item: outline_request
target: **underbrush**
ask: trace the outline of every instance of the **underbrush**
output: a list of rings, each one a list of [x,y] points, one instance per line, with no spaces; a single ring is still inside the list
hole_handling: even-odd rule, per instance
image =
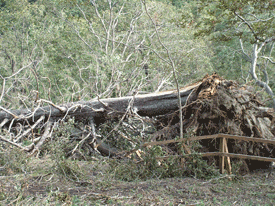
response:
[[[192,177],[202,179],[209,179],[218,176],[219,172],[212,161],[211,165],[198,154],[186,155],[181,144],[175,145],[177,153],[171,153],[171,151],[167,151],[167,147],[155,146],[143,148],[141,152],[141,156],[133,155],[123,158],[113,158],[103,157],[99,154],[86,152],[84,147],[80,146],[78,141],[74,141],[71,137],[72,133],[72,129],[75,125],[73,120],[61,124],[56,128],[52,137],[49,141],[45,143],[37,155],[37,158],[50,158],[52,163],[45,171],[55,174],[70,181],[79,181],[86,178],[82,168],[81,168],[77,162],[92,162],[96,170],[96,165],[100,165],[101,172],[117,180],[127,181],[146,180],[154,178],[158,179],[176,177]],[[10,148],[0,154],[1,160],[1,165],[5,167],[4,171],[0,171],[2,175],[33,172],[28,169],[28,161],[30,158],[26,153],[16,148]],[[193,152],[197,150],[200,145],[195,143],[191,148]]]
[[[206,161],[198,154],[189,155],[185,157],[184,155],[180,156],[169,156],[162,158],[158,158],[162,155],[161,147],[155,146],[147,150],[142,160],[137,161],[133,159],[115,160],[110,160],[110,165],[109,172],[113,172],[115,178],[121,180],[125,181],[146,180],[154,178],[160,179],[164,178],[181,177],[191,177],[203,179],[210,179],[219,176],[219,172],[214,165],[208,165]]]
[[[66,192],[70,188],[85,187],[85,190],[91,188],[99,191],[108,189],[118,182],[122,184],[127,184],[131,182],[150,180],[158,181],[167,178],[177,178],[192,177],[198,179],[211,179],[220,175],[218,170],[213,163],[211,165],[198,154],[186,155],[182,148],[182,144],[174,145],[177,149],[177,153],[171,153],[171,151],[167,151],[167,147],[157,146],[142,148],[141,155],[132,155],[128,157],[120,158],[116,158],[104,157],[97,153],[90,153],[85,151],[85,147],[82,147],[79,142],[72,138],[73,127],[75,126],[73,120],[59,125],[54,132],[52,136],[40,149],[39,153],[32,156],[16,148],[5,145],[4,149],[0,152],[1,175],[6,176],[17,177],[11,185],[8,191],[4,190],[0,190],[0,204],[26,204],[30,205],[45,204],[51,203],[72,205],[78,202],[83,202],[82,199]],[[43,195],[33,197],[28,194],[28,186],[42,183],[47,185],[43,190]],[[95,195],[94,199],[87,201],[95,203],[98,201],[102,204],[107,204],[110,197],[103,197]],[[63,191],[53,188],[63,188]],[[198,147],[201,145],[193,145],[193,147]],[[195,148],[190,149],[195,150]]]
[[[199,205],[208,205],[216,202],[221,204],[225,202],[224,197],[219,199],[219,195],[223,194],[220,190],[226,191],[230,190],[234,194],[235,191],[229,188],[241,185],[242,178],[221,176],[217,168],[214,164],[209,165],[209,161],[204,160],[199,154],[187,155],[182,151],[181,155],[172,155],[168,156],[161,146],[154,146],[144,149],[142,153],[142,159],[134,155],[130,158],[119,159],[99,156],[101,155],[85,156],[86,160],[76,160],[67,155],[67,151],[75,147],[68,143],[64,135],[56,141],[50,141],[47,145],[47,152],[41,154],[36,157],[30,157],[25,153],[14,148],[10,148],[1,153],[1,166],[4,165],[4,169],[0,171],[2,176],[8,176],[4,181],[0,180],[1,187],[0,192],[0,205],[12,204],[19,205],[113,205],[127,202],[132,195],[130,191],[122,198],[116,196],[123,191],[128,191],[127,188],[133,188],[133,195],[140,192],[132,186],[138,184],[150,191],[151,181],[154,184],[158,182],[160,189],[158,195],[159,198],[167,197],[171,200],[178,196],[185,195],[185,192],[179,193],[188,189],[187,195],[192,195],[192,198],[203,197],[201,190],[204,187],[193,188],[197,183],[207,186],[210,184],[210,189],[205,189],[205,192],[214,191],[217,198],[215,201],[209,197],[213,194],[208,194],[208,201],[203,201],[186,200],[185,204],[197,202],[202,203]],[[37,185],[43,189],[43,194],[37,194],[29,193],[30,188]],[[177,181],[185,181],[185,179],[192,182],[181,190],[177,189]],[[232,164],[233,173],[237,174],[241,166],[241,161]],[[134,197],[138,204],[145,203],[141,201],[144,194],[140,194],[140,196]],[[165,186],[160,183],[164,181],[172,189],[173,193],[169,193]],[[100,194],[105,191],[111,191],[114,193],[110,197],[108,193]],[[231,204],[233,200],[228,197],[227,201],[227,205]],[[262,193],[255,191],[255,194],[262,197]],[[70,193],[71,189],[75,190],[77,193]],[[240,195],[242,191],[238,190],[236,195]],[[82,188],[83,193],[79,193],[79,188]],[[271,186],[265,190],[272,191]],[[161,199],[156,199],[157,202],[161,202]],[[169,184],[171,179],[174,184]],[[9,185],[3,187],[2,184]],[[216,186],[221,187],[216,190]]]
[[[6,149],[2,149],[2,150],[0,153],[0,175],[3,176],[16,174],[20,173],[25,173],[29,172],[28,163],[29,158],[25,152],[17,148],[9,147],[4,148]]]

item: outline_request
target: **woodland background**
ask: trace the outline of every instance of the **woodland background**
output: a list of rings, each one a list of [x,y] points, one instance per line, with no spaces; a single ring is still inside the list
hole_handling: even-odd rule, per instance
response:
[[[36,100],[43,99],[49,100],[57,104],[81,100],[89,100],[98,96],[102,98],[123,96],[137,90],[141,90],[151,92],[175,88],[175,80],[172,75],[173,66],[176,70],[180,87],[202,77],[206,74],[215,72],[227,79],[236,80],[241,83],[246,83],[254,79],[254,84],[262,86],[268,93],[260,92],[266,98],[273,98],[274,84],[274,16],[273,11],[275,2],[271,1],[229,1],[225,4],[218,1],[186,1],[172,0],[146,1],[147,13],[143,1],[138,0],[98,1],[90,1],[78,0],[70,1],[62,0],[54,1],[0,0],[0,39],[1,47],[0,56],[1,106],[7,109],[30,108],[35,106]],[[252,70],[255,53],[255,46],[258,46],[259,53],[256,59],[255,71]],[[268,106],[273,106],[270,100]]]

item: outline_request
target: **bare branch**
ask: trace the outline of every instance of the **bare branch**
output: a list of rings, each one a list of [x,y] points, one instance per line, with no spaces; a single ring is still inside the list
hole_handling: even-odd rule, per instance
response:
[[[272,60],[271,57],[261,56],[258,57],[268,60],[270,63],[275,64],[275,61]]]
[[[247,21],[240,15],[235,11],[234,10],[234,14],[240,19],[245,23],[243,24],[246,24],[251,32],[252,32],[254,37],[255,37],[256,40],[261,40],[261,41],[263,40],[259,38],[251,25],[248,21]]]
[[[3,80],[2,91],[1,90],[0,103],[2,101],[5,91],[6,79],[4,78],[0,75],[0,76]]]
[[[51,132],[50,133],[51,129],[50,131],[52,124],[52,122],[48,122],[45,128],[45,130],[42,136],[39,141],[34,147],[30,155],[32,155],[36,152],[39,151],[40,148],[43,144],[47,138],[51,136],[50,134]]]
[[[18,136],[14,142],[18,142],[20,139],[26,135],[36,127],[39,123],[45,119],[45,116],[41,116],[30,128],[25,131],[22,135]]]
[[[45,102],[56,108],[60,110],[60,111],[65,113],[67,110],[67,108],[58,106],[59,105],[56,105],[52,102],[44,99],[40,99],[36,102],[38,103]]]
[[[242,52],[245,56],[247,59],[247,61],[251,62],[251,58],[249,56],[245,51],[243,47],[243,43],[241,38],[239,39]]]
[[[157,28],[156,24],[149,13],[145,2],[146,1],[142,0],[143,4],[145,8],[146,13],[150,19],[154,26],[157,37],[159,42],[166,51],[166,52],[168,56],[171,67],[172,67],[174,79],[176,84],[178,99],[179,109],[180,127],[180,138],[183,138],[183,119],[182,121],[183,116],[182,111],[182,107],[180,93],[179,85],[177,77],[176,70],[174,63],[174,62],[171,57],[170,53],[168,49],[163,43],[160,38]]]
[[[14,73],[10,76],[8,77],[4,77],[7,79],[9,79],[17,75],[23,70],[26,68],[30,67],[33,62],[30,62],[28,65],[24,66],[18,70],[18,71]]]
[[[254,23],[255,22],[264,22],[269,21],[275,18],[274,17],[273,15],[272,17],[265,19],[261,19],[256,16],[256,15],[249,13],[246,14],[249,15],[255,18],[257,20],[252,22]]]
[[[0,140],[8,143],[21,149],[27,151],[29,151],[31,146],[33,146],[33,145],[26,147],[24,147],[17,143],[11,141],[0,135]]]
[[[0,109],[1,109],[7,113],[11,115],[15,118],[19,118],[19,117],[8,110],[1,106],[0,105]]]

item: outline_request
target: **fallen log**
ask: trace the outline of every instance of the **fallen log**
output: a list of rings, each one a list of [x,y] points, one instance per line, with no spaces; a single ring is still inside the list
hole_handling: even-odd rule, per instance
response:
[[[130,107],[135,112],[141,116],[153,116],[165,114],[178,109],[178,100],[177,92],[174,90],[163,92],[132,96],[120,97],[121,98],[94,99],[90,101],[81,101],[60,105],[56,105],[49,101],[45,100],[40,100],[36,108],[15,110],[9,111],[6,109],[0,112],[0,124],[1,126],[9,124],[12,120],[12,123],[26,121],[34,123],[42,116],[45,116],[45,119],[54,122],[67,116],[73,117],[77,120],[84,120],[90,117],[101,119],[107,118],[106,116],[110,115],[114,116],[115,115],[124,114]],[[183,106],[186,102],[193,89],[200,85],[201,81],[180,89],[180,94]],[[50,104],[49,106],[39,107],[43,101]]]

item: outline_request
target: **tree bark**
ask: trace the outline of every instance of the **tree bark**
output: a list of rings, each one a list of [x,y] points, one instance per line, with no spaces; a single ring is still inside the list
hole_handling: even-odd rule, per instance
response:
[[[129,96],[117,98],[112,98],[96,100],[75,102],[57,106],[53,105],[42,107],[35,108],[31,110],[29,109],[24,109],[8,111],[6,109],[0,113],[0,126],[3,121],[2,127],[4,123],[5,124],[9,124],[12,120],[13,123],[26,121],[33,122],[37,121],[41,116],[45,116],[46,120],[56,121],[56,120],[64,118],[67,116],[73,117],[77,120],[84,120],[90,117],[102,119],[106,119],[111,115],[117,115],[125,113],[130,107],[141,116],[152,116],[161,115],[179,109],[178,105],[178,101],[177,90],[169,91],[156,93],[152,93],[143,95]],[[181,102],[184,105],[189,95],[193,90],[195,88],[201,84],[201,81],[196,83],[180,89]]]

